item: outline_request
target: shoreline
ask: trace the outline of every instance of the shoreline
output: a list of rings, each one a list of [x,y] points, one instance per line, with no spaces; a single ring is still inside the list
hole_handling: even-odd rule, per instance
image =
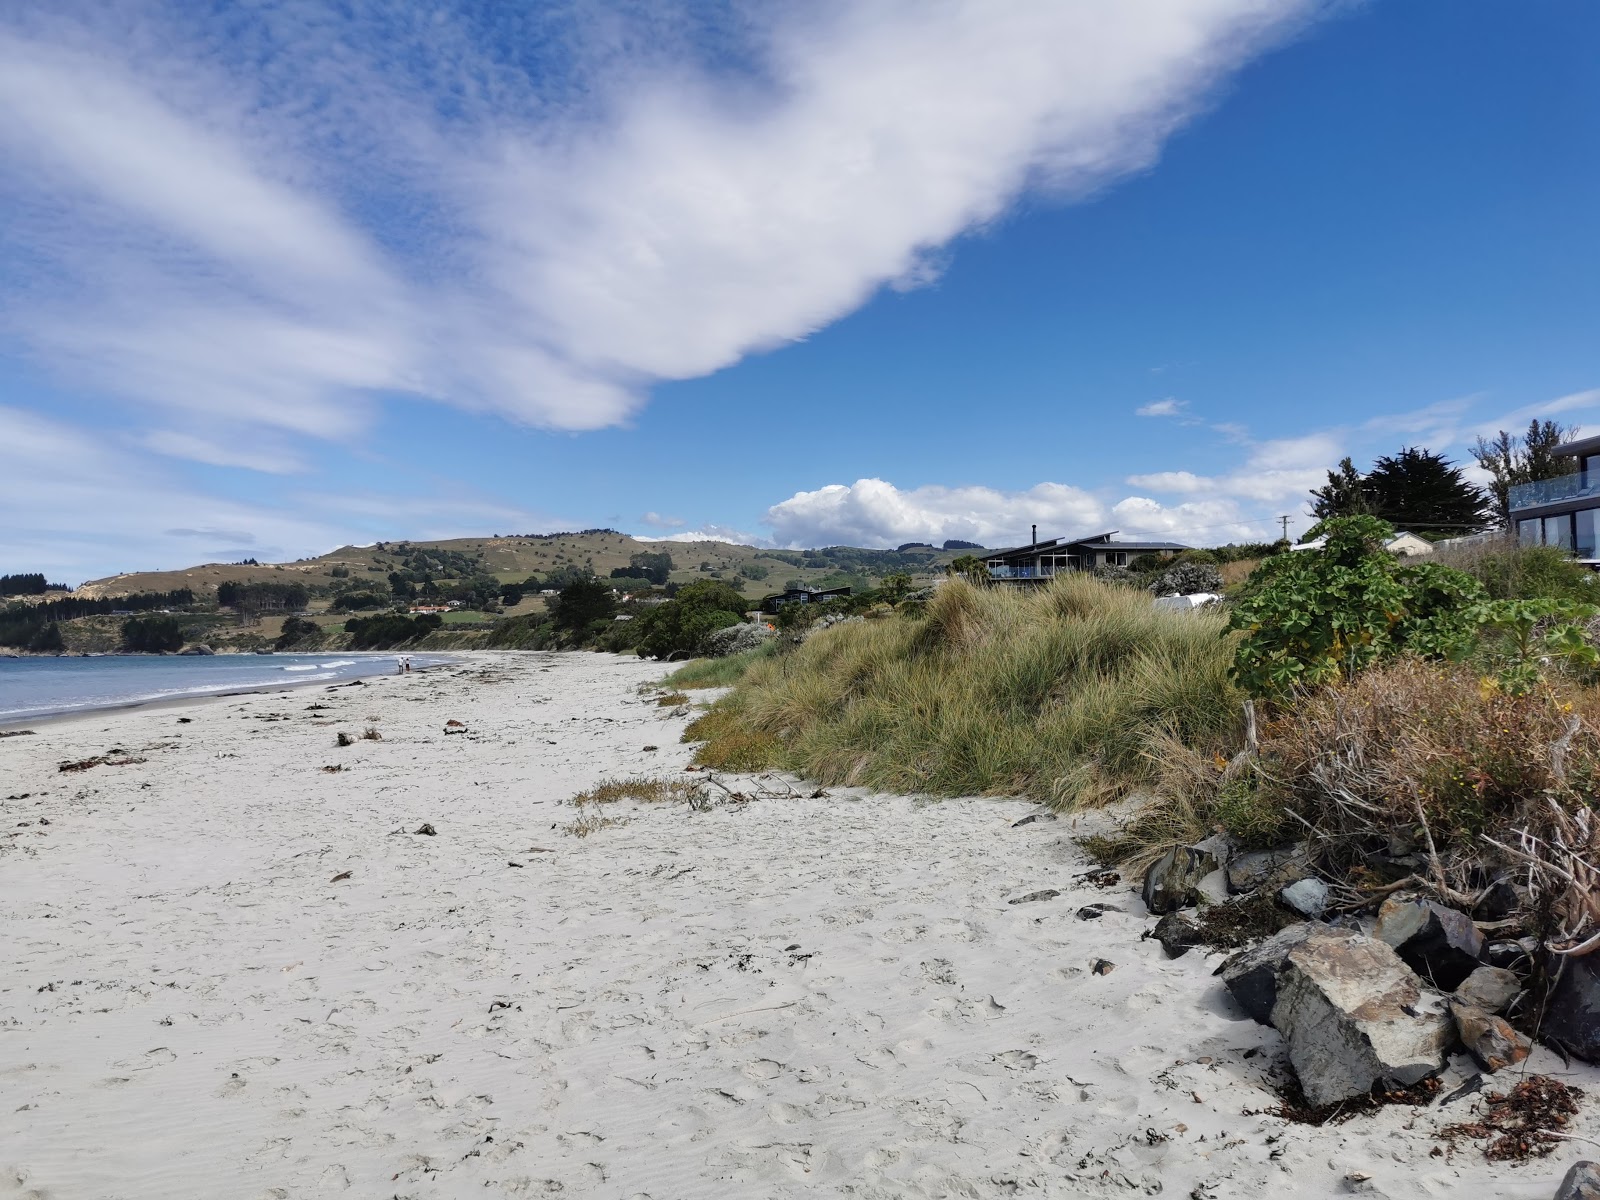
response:
[[[1108,815],[1017,822],[1040,811],[1031,801],[976,797],[929,802],[787,779],[691,772],[685,715],[638,691],[671,668],[615,655],[481,651],[443,668],[332,691],[315,712],[261,692],[215,700],[180,727],[165,708],[124,709],[0,743],[8,777],[0,832],[0,920],[7,922],[10,969],[0,987],[6,1104],[0,1106],[0,1180],[60,1200],[349,1195],[429,1200],[557,1194],[711,1200],[729,1196],[1210,1197],[1471,1196],[1548,1200],[1567,1165],[1600,1136],[1600,1108],[1590,1102],[1570,1124],[1571,1150],[1525,1164],[1488,1163],[1472,1144],[1434,1156],[1443,1124],[1471,1119],[1474,1098],[1427,1108],[1392,1107],[1333,1126],[1294,1125],[1270,1114],[1280,1035],[1248,1019],[1212,975],[1218,955],[1164,957],[1131,881],[1102,886],[1074,840]],[[678,785],[677,799],[573,807],[572,798],[605,780],[642,778]],[[1600,1092],[1600,1070],[1538,1051],[1528,1067]],[[104,755],[114,745],[128,757],[63,775],[57,765]],[[1446,1092],[1474,1070],[1453,1063]]]
[[[320,686],[337,688],[359,679],[383,678],[392,672],[376,672],[370,675],[355,675],[341,682],[330,682],[326,679],[273,681],[257,685],[241,685],[226,691],[134,699],[17,718],[0,715],[0,733],[11,733],[38,725],[52,724],[99,717],[118,712],[194,706],[234,697],[305,689]],[[475,651],[439,651],[426,653],[448,656],[448,660],[414,668],[412,674],[418,674],[454,665],[458,657]],[[340,652],[341,656],[391,656],[396,652],[376,651]],[[178,656],[133,655],[121,656],[103,655],[98,657],[180,657]],[[75,659],[81,656],[40,656],[31,657],[63,657]]]

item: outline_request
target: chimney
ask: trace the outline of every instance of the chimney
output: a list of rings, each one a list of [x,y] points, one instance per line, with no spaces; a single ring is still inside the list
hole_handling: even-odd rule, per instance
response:
[[[1031,527],[1031,545],[1037,545],[1037,525],[1033,524]]]

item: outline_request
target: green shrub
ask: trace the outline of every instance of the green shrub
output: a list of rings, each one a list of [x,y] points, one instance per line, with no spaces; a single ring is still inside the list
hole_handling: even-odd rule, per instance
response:
[[[549,605],[551,619],[557,629],[577,633],[599,621],[611,619],[616,610],[616,601],[608,585],[593,577],[579,577],[567,583]]]
[[[151,653],[176,651],[182,647],[185,639],[181,622],[174,616],[139,616],[123,623],[121,630],[122,647],[125,651]]]
[[[703,652],[707,636],[719,629],[740,623],[746,604],[744,597],[727,584],[714,580],[700,580],[680,588],[673,598],[646,610],[632,622],[639,626],[637,644],[639,655],[660,658],[695,655]]]
[[[1235,602],[1228,627],[1242,632],[1234,663],[1235,676],[1246,690],[1257,695],[1282,695],[1294,688],[1331,682],[1408,649],[1425,656],[1458,657],[1472,649],[1483,588],[1471,575],[1435,564],[1408,565],[1383,549],[1393,528],[1374,517],[1356,516],[1329,519],[1310,532],[1326,535],[1325,547],[1267,558]]]

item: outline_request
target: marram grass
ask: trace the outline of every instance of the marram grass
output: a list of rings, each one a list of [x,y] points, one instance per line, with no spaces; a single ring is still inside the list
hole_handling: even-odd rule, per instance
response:
[[[727,769],[787,768],[824,784],[858,784],[899,792],[1024,795],[1062,807],[1103,802],[1155,779],[1162,745],[1231,748],[1237,740],[1243,701],[1227,676],[1233,648],[1220,614],[1157,610],[1145,594],[1082,576],[1067,576],[1038,589],[983,588],[955,579],[942,586],[921,617],[842,624],[816,634],[790,653],[764,656],[745,664],[730,694],[690,728],[685,740],[703,741],[697,761]]]

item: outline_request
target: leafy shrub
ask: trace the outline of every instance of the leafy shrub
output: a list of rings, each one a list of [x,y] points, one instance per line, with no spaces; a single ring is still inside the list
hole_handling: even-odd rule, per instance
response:
[[[1244,688],[1255,695],[1281,695],[1296,687],[1332,682],[1408,649],[1427,656],[1460,656],[1472,648],[1483,587],[1468,574],[1435,564],[1406,565],[1382,548],[1393,532],[1389,524],[1368,516],[1332,518],[1311,531],[1327,535],[1323,549],[1282,554],[1265,561],[1235,603],[1229,628],[1244,632],[1235,656],[1234,674]]]
[[[1190,595],[1202,593],[1220,593],[1223,586],[1222,576],[1216,567],[1205,563],[1191,561],[1171,567],[1162,572],[1149,586],[1149,591],[1155,596],[1178,595]]]
[[[1103,582],[1125,584],[1137,582],[1137,577],[1134,571],[1128,567],[1109,564],[1103,564],[1093,568],[1092,577]]]
[[[549,606],[551,619],[557,629],[572,632],[578,632],[598,621],[609,620],[615,613],[616,601],[608,585],[590,576],[573,579],[564,586]]]
[[[638,652],[642,656],[665,658],[705,653],[707,637],[716,630],[741,623],[746,601],[740,593],[725,583],[714,580],[701,580],[682,587],[673,598],[644,612],[633,622],[639,626]]]
[[[338,596],[333,602],[332,607],[335,611],[352,611],[369,610],[389,607],[392,602],[392,595],[371,591],[347,591]]]
[[[384,614],[366,618],[352,618],[346,622],[344,628],[351,636],[351,649],[387,649],[416,640],[439,628],[443,622],[439,614],[422,614],[411,618],[398,614]]]
[[[280,634],[274,644],[275,650],[286,650],[300,642],[321,635],[321,626],[313,620],[291,616],[284,620]]]
[[[1445,548],[1438,553],[1437,561],[1464,571],[1478,580],[1489,597],[1496,599],[1524,599],[1545,598],[1600,603],[1600,576],[1579,563],[1557,546],[1520,546],[1503,542],[1498,544]]]

